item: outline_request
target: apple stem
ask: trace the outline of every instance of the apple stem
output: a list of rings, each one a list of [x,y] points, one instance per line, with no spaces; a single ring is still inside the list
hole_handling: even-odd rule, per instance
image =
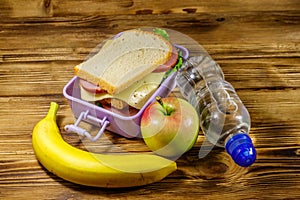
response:
[[[156,96],[156,100],[163,108],[164,106],[164,104],[160,96]]]
[[[156,96],[156,100],[162,107],[165,115],[170,116],[168,115],[172,115],[171,114],[174,110],[173,109],[169,107],[164,104],[161,97],[160,96]]]

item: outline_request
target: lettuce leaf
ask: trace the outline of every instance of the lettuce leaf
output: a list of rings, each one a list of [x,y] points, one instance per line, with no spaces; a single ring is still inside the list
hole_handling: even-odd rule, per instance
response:
[[[154,33],[163,37],[167,40],[169,41],[169,36],[166,30],[158,28],[155,28],[153,31]]]

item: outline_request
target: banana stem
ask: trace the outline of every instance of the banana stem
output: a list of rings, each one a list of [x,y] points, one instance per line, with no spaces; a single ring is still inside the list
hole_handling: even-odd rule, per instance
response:
[[[56,102],[51,102],[50,105],[50,107],[46,116],[46,118],[47,118],[51,119],[56,120],[56,116],[59,106]]]

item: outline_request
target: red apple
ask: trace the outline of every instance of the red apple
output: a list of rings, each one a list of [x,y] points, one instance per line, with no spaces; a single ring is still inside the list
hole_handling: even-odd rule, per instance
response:
[[[189,150],[194,144],[197,138],[199,130],[199,118],[197,113],[193,106],[183,99],[175,97],[169,97],[163,98],[157,97],[157,101],[150,104],[145,110],[142,116],[141,121],[141,130],[142,136],[146,144],[151,150],[157,154],[165,157],[174,158],[179,158],[183,154]]]

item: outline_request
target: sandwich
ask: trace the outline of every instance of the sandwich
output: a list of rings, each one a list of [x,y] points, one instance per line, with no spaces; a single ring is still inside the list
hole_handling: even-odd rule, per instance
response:
[[[91,102],[94,102],[103,107],[107,107],[111,106],[120,110],[128,106],[134,109],[140,109],[159,86],[164,79],[181,65],[182,61],[181,53],[172,44],[168,39],[168,35],[163,29],[156,29],[149,31],[134,29],[122,33],[111,39],[106,41],[98,52],[93,56],[84,62],[74,67],[75,75],[80,78],[81,99]]]

